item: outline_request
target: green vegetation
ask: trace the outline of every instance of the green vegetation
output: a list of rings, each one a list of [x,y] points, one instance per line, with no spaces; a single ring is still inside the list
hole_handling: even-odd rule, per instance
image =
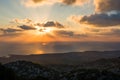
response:
[[[105,69],[78,69],[77,68],[67,72],[61,72],[63,73],[56,71],[54,70],[56,69],[52,69],[42,66],[41,65],[30,62],[22,61],[18,61],[10,63],[4,65],[0,64],[0,80],[120,80],[120,70],[116,71],[118,72],[113,71],[113,72],[109,70]]]
[[[17,80],[17,78],[15,74],[11,69],[7,68],[1,64],[0,65],[0,80]]]

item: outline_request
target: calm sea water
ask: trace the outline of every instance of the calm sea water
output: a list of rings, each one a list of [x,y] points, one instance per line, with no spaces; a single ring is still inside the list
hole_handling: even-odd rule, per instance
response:
[[[23,54],[21,55],[26,54],[36,54],[51,53],[55,53],[68,52],[72,52],[87,51],[109,51],[116,50],[120,50],[120,42],[60,42],[44,43],[32,43],[28,44],[14,43],[9,43],[1,42],[0,45],[0,56],[5,56],[9,54]]]

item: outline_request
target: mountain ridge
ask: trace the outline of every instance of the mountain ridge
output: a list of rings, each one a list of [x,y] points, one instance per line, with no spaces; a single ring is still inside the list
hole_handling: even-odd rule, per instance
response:
[[[0,57],[0,62],[3,63],[7,63],[19,60],[23,60],[30,61],[42,64],[79,64],[89,62],[95,61],[103,58],[107,59],[109,58],[113,58],[120,57],[120,51],[87,51],[85,52],[70,52],[66,53],[46,54],[38,54],[22,55],[12,55],[8,57]]]

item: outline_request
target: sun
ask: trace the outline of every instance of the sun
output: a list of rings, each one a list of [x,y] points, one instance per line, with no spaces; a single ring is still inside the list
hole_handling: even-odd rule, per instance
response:
[[[38,33],[39,34],[44,34],[51,33],[52,32],[52,28],[44,27],[39,26],[35,26],[36,30]]]
[[[41,28],[38,26],[33,26],[37,29],[35,30],[39,30]]]

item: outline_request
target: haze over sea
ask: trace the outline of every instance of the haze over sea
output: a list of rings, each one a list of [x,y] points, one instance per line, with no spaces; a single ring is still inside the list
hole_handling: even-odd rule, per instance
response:
[[[91,51],[111,51],[120,50],[120,42],[59,42],[43,43],[34,43],[28,44],[12,43],[6,43],[2,42],[4,43],[0,43],[0,56],[6,56],[10,54],[24,55],[33,54],[42,54],[49,53],[49,54],[53,53],[57,53],[72,52],[76,52]]]

